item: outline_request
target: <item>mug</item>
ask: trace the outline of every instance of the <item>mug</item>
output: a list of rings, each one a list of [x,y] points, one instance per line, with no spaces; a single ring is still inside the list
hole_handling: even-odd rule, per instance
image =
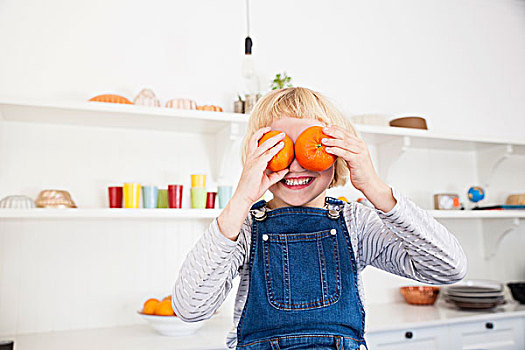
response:
[[[124,206],[126,208],[139,208],[140,206],[140,201],[141,185],[138,183],[125,183],[123,188]]]
[[[203,209],[206,207],[206,200],[207,192],[205,188],[199,187],[192,187],[191,190],[191,198],[192,208],[196,208]]]
[[[143,202],[143,208],[157,208],[158,196],[158,190],[157,186],[143,186],[142,188]]]
[[[169,207],[168,202],[168,189],[159,189],[158,192],[158,197],[157,208],[167,208]]]
[[[191,179],[192,187],[202,187],[202,188],[206,187],[206,175],[202,175],[194,174],[195,175],[191,175]]]
[[[223,209],[226,206],[232,195],[232,186],[228,186],[222,185],[224,186],[218,186],[218,192],[219,208]]]

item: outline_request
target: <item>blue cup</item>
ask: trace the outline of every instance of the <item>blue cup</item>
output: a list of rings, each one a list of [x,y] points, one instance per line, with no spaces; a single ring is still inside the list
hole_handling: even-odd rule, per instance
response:
[[[232,194],[232,186],[218,186],[217,195],[219,204],[219,208],[224,208],[227,204],[231,198]]]
[[[158,187],[156,186],[143,186],[142,189],[143,204],[143,208],[157,208],[158,194]]]

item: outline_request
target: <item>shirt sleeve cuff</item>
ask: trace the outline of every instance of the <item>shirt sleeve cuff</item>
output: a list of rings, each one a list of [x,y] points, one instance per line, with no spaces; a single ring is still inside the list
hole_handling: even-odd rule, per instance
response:
[[[235,241],[230,240],[230,239],[223,235],[219,228],[217,218],[215,218],[212,223],[211,223],[209,228],[212,235],[212,236],[216,242],[222,246],[230,248],[232,248],[236,247],[238,243],[238,239]]]
[[[390,218],[397,217],[399,213],[401,205],[404,199],[403,195],[394,187],[390,186],[392,190],[393,197],[395,198],[396,202],[395,206],[389,211],[387,212],[382,211],[381,209],[375,208],[376,212],[382,217],[386,217]]]

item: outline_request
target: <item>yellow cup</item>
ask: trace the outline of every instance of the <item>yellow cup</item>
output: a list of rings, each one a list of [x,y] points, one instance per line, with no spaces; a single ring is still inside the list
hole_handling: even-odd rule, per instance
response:
[[[201,175],[195,174],[197,175],[191,175],[191,179],[192,187],[198,187],[205,188],[206,186],[206,175]]]
[[[124,204],[124,208],[139,208],[140,201],[141,185],[137,183],[124,183],[123,190]]]

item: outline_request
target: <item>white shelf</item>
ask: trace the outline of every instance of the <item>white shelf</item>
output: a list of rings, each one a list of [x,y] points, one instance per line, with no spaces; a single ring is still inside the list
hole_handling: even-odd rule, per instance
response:
[[[154,209],[108,208],[77,208],[65,209],[45,208],[23,209],[10,209],[4,208],[0,210],[0,219],[15,219],[19,218],[30,219],[50,218],[55,219],[64,219],[83,218],[88,219],[111,218],[153,218],[176,219],[212,219],[216,217],[221,213],[221,209],[176,209],[158,208]],[[525,218],[525,210],[497,210],[491,211],[455,210],[427,210],[434,218],[451,219],[500,219]]]
[[[134,105],[93,102],[70,102],[46,103],[31,101],[0,100],[0,120],[20,122],[26,122],[60,124],[87,126],[129,128],[201,133],[216,133],[233,123],[246,124],[249,115],[236,113],[175,109],[160,107],[149,107]]]
[[[138,208],[137,209],[129,208],[59,208],[10,209],[2,208],[0,211],[0,219],[76,219],[80,218],[87,219],[99,219],[108,218],[117,219],[121,218],[132,219],[156,218],[165,219],[212,219],[218,216],[222,210],[220,209],[183,209],[161,208],[148,209]]]
[[[525,139],[504,139],[488,137],[480,137],[465,135],[449,134],[420,129],[395,127],[355,124],[356,128],[366,141],[376,144],[382,144],[387,143],[407,137],[410,141],[408,147],[463,151],[469,151],[482,150],[496,146],[507,145],[514,145],[514,153],[518,154],[525,155]]]
[[[497,219],[520,218],[525,218],[525,210],[510,209],[512,210],[427,210],[434,218],[441,218],[445,219],[449,218],[454,219],[473,219],[480,218]]]

